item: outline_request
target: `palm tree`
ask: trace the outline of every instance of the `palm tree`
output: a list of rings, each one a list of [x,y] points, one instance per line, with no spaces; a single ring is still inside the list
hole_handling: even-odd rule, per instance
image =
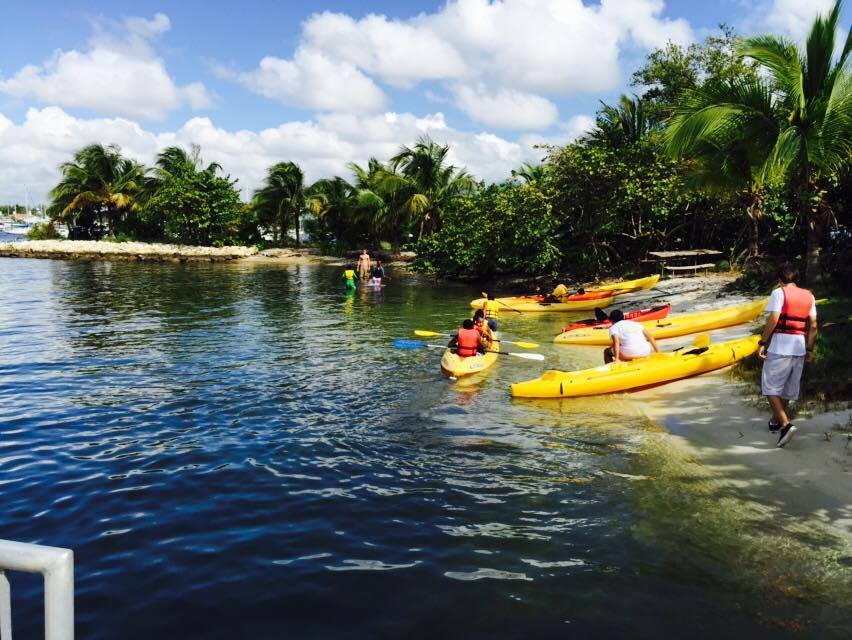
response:
[[[388,168],[379,174],[379,184],[385,192],[404,193],[406,197],[401,209],[408,215],[420,221],[418,240],[427,231],[436,231],[440,229],[442,211],[455,196],[471,191],[476,187],[476,183],[466,171],[446,163],[449,147],[437,144],[427,137],[423,137],[412,147],[403,146],[397,155],[390,159]]]
[[[374,158],[370,158],[365,168],[353,162],[348,165],[354,175],[355,203],[354,214],[359,223],[366,225],[374,238],[378,238],[385,233],[396,249],[402,244],[404,231],[410,221],[410,211],[405,207],[408,200],[408,183],[392,167],[386,166]]]
[[[200,154],[200,145],[192,144],[189,152],[182,148],[177,146],[168,147],[158,154],[154,171],[156,178],[162,181],[173,177],[201,172],[213,175],[223,168],[217,163],[211,163],[202,169],[203,163]]]
[[[120,148],[114,145],[91,144],[76,153],[72,162],[63,163],[60,167],[61,180],[50,192],[51,202],[47,213],[53,218],[91,229],[96,222],[102,225],[105,218],[109,223],[110,231],[114,233],[129,212],[139,211],[138,197],[147,171],[142,165],[121,155]]]
[[[602,109],[598,112],[596,126],[588,135],[589,139],[613,148],[620,148],[625,145],[639,141],[651,130],[651,122],[646,112],[645,103],[637,97],[631,98],[623,94],[615,106],[602,102]]]
[[[667,152],[676,159],[687,158],[690,175],[690,186],[701,191],[732,196],[743,201],[750,224],[750,255],[759,255],[759,220],[762,214],[765,186],[770,177],[766,163],[779,132],[779,115],[770,86],[755,75],[721,83],[710,83],[685,92],[675,107],[664,134]]]
[[[815,18],[803,50],[784,38],[769,35],[748,38],[738,48],[740,55],[754,60],[769,78],[782,116],[781,126],[767,161],[768,171],[790,177],[798,196],[802,220],[807,230],[806,272],[809,283],[816,284],[822,280],[821,251],[827,237],[831,210],[824,198],[827,182],[849,163],[852,156],[852,75],[849,64],[852,47],[852,28],[838,57],[834,55],[841,2],[837,0],[829,14]]]
[[[535,164],[528,162],[524,162],[519,169],[510,171],[512,176],[520,178],[527,183],[535,181],[540,182],[543,178],[545,174],[545,164]]]
[[[304,180],[302,170],[294,162],[280,162],[269,168],[263,187],[254,192],[254,205],[259,214],[261,219],[272,226],[274,241],[278,242],[279,234],[283,243],[291,218],[295,223],[296,246],[300,246],[300,216],[305,207]]]
[[[356,188],[344,179],[336,176],[330,179],[322,179],[315,182],[306,190],[306,199],[307,209],[318,219],[324,222],[331,231],[337,243],[342,242],[346,233],[346,227],[354,222],[353,215],[356,199]]]

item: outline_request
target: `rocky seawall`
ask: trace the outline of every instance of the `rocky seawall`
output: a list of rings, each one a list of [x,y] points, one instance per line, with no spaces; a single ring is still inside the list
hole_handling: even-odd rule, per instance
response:
[[[176,262],[187,262],[191,261],[214,262],[237,260],[253,256],[259,252],[255,247],[234,246],[218,247],[204,247],[151,243],[54,240],[36,240],[32,241],[0,243],[0,257],[95,260],[114,260]]]

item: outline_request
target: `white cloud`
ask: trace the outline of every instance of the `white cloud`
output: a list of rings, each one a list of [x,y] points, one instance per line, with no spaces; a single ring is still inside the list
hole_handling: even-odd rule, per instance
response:
[[[156,120],[164,118],[169,112],[186,105],[194,109],[204,108],[211,104],[211,99],[203,84],[197,82],[179,86],[168,73],[164,61],[155,54],[150,45],[150,40],[170,29],[169,17],[158,13],[153,19],[127,18],[122,24],[119,34],[114,33],[115,28],[103,22],[95,24],[95,34],[87,51],[56,51],[52,57],[39,65],[26,65],[11,77],[0,79],[0,91],[14,97],[35,99],[45,103],[67,107],[87,108],[100,113]]]
[[[151,164],[158,151],[169,145],[199,144],[206,162],[220,162],[226,172],[237,178],[245,196],[260,185],[268,167],[282,160],[294,160],[303,168],[309,181],[334,175],[348,176],[347,163],[352,160],[364,164],[371,156],[385,160],[396,152],[401,144],[411,144],[423,135],[429,135],[437,142],[451,145],[450,162],[466,168],[477,177],[489,180],[501,180],[524,161],[541,159],[541,151],[532,148],[534,144],[565,141],[574,119],[562,127],[556,138],[524,136],[514,142],[488,132],[472,133],[459,131],[448,126],[442,114],[436,113],[419,117],[410,113],[388,113],[379,115],[323,114],[314,120],[286,122],[277,127],[257,131],[245,130],[230,131],[216,126],[208,117],[192,118],[177,130],[157,133],[145,129],[133,121],[121,118],[75,118],[56,106],[42,109],[30,108],[22,122],[16,124],[0,113],[0,202],[22,201],[25,185],[33,198],[43,198],[58,179],[58,167],[84,145],[97,142],[118,144],[127,156]]]
[[[751,33],[778,33],[793,39],[798,42],[804,42],[815,17],[819,14],[827,14],[834,4],[834,0],[764,0],[753,5],[749,13],[741,25],[744,32]],[[842,34],[841,40],[845,39],[845,34]]]
[[[490,92],[481,84],[474,87],[460,85],[456,87],[454,92],[457,106],[475,120],[496,128],[527,130],[544,129],[556,122],[558,115],[558,109],[554,103],[543,97],[510,89],[502,89],[496,92]]]
[[[339,59],[348,61],[392,84],[411,84],[424,80],[490,80],[491,85],[556,95],[612,88],[618,81],[618,58],[621,47],[628,43],[646,47],[661,46],[668,40],[687,42],[693,38],[687,21],[662,18],[663,0],[604,0],[600,6],[586,5],[580,0],[451,0],[436,13],[420,15],[409,20],[395,20],[372,15],[357,21],[345,15],[327,12],[312,16],[305,25],[303,37],[311,46]]]
[[[377,85],[349,62],[333,60],[318,51],[299,48],[292,61],[270,56],[262,59],[258,68],[250,72],[237,74],[237,79],[255,92],[283,103],[325,111],[348,111],[356,113],[380,112],[386,105],[386,98]]]
[[[410,88],[421,82],[436,81],[451,85],[458,107],[488,126],[524,128],[549,126],[557,117],[555,106],[548,98],[615,89],[622,78],[618,58],[625,47],[651,48],[664,45],[668,40],[684,43],[694,39],[687,21],[663,18],[664,0],[604,0],[598,5],[584,4],[582,0],[450,0],[437,11],[401,20],[373,14],[357,20],[347,15],[328,11],[312,15],[305,23],[296,57],[302,48],[321,53],[329,59],[354,66],[365,74],[396,87]],[[269,96],[271,92],[253,84],[255,90]],[[514,119],[507,113],[514,108],[517,112]]]
[[[320,50],[336,59],[349,61],[370,74],[377,75],[384,81],[395,86],[408,88],[420,81],[462,77],[466,66],[460,54],[453,45],[434,32],[428,24],[390,20],[384,16],[370,15],[357,21],[347,15],[327,12],[314,16],[305,23],[303,38],[308,47]]]

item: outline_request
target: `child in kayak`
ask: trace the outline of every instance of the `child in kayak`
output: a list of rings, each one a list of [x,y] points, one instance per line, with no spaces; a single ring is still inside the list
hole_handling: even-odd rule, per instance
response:
[[[463,321],[461,329],[452,337],[447,346],[451,349],[455,349],[456,354],[462,358],[476,356],[480,353],[480,350],[484,351],[488,348],[484,336],[476,328],[472,319],[468,318]]]
[[[604,350],[604,359],[607,364],[616,361],[627,361],[648,356],[653,352],[660,352],[653,336],[639,323],[625,319],[622,310],[615,309],[608,315],[612,323],[609,329],[609,335],[613,345]]]
[[[490,324],[485,321],[485,312],[481,309],[479,309],[474,312],[473,318],[474,326],[486,340],[486,350],[491,348],[494,341],[494,336]]]

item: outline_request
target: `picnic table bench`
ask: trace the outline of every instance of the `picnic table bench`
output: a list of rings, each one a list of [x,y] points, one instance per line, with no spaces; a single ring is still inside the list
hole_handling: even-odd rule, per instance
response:
[[[699,263],[699,259],[722,255],[721,251],[709,249],[695,249],[691,250],[648,252],[648,255],[654,257],[650,261],[659,263],[661,278],[667,270],[674,278],[678,273],[691,271],[694,275],[700,270],[707,270],[715,267],[715,263],[711,262],[705,262]],[[682,264],[691,259],[693,264]],[[669,262],[674,262],[678,264],[669,264]]]

